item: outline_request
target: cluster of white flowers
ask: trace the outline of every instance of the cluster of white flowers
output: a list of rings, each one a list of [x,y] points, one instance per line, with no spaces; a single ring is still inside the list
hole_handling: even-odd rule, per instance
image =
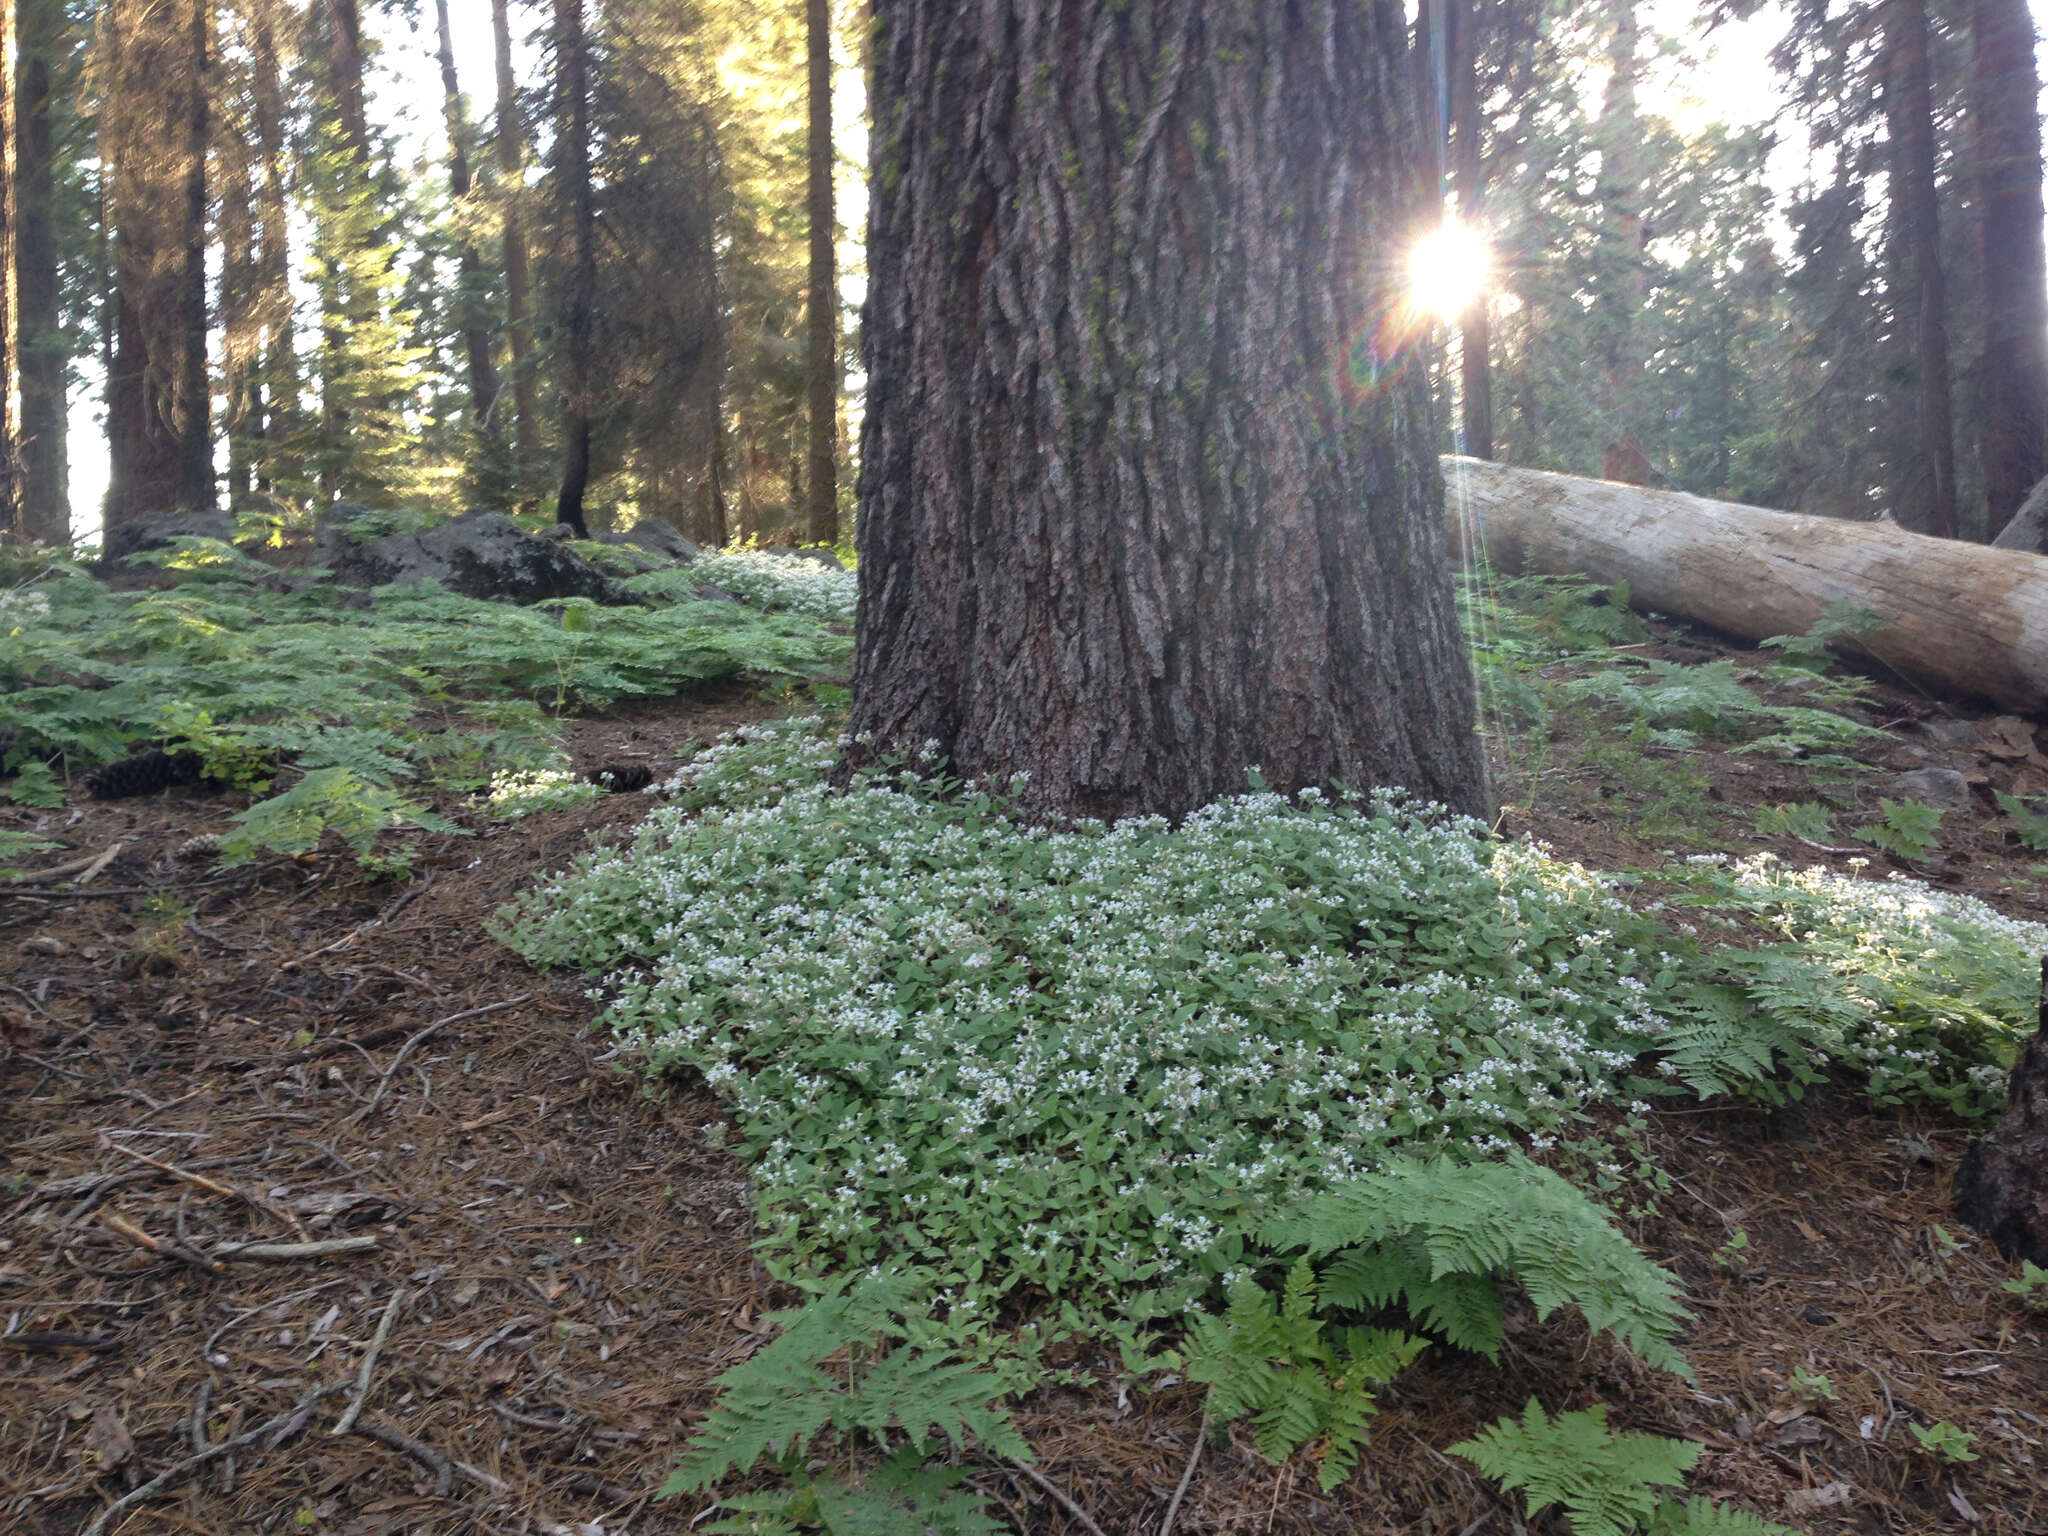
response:
[[[651,815],[635,841],[543,886],[506,932],[536,959],[612,969],[613,1022],[654,1066],[690,1065],[729,1097],[769,1225],[790,1257],[852,1264],[980,1249],[1004,1256],[969,1293],[988,1299],[1026,1281],[1101,1307],[1137,1287],[1200,1287],[1225,1264],[1218,1238],[1378,1161],[1390,1145],[1552,1134],[1613,1086],[1666,1026],[1635,974],[1656,972],[1658,957],[1616,936],[1643,929],[1598,877],[1526,846],[1490,846],[1480,825],[1387,793],[1345,805],[1253,793],[1204,808],[1176,829],[1155,818],[1055,832],[965,810],[910,780],[879,775],[829,793],[821,777],[838,750],[819,721],[753,727],[699,756],[674,787],[717,794],[695,815],[679,803]]]
[[[759,550],[736,550],[706,555],[688,568],[692,578],[704,580],[765,611],[789,611],[829,621],[851,622],[857,601],[857,575],[814,559]]]
[[[584,781],[569,769],[541,769],[522,771],[503,771],[493,774],[487,793],[488,812],[496,820],[515,820],[541,813],[588,803],[601,797],[606,791],[601,787]]]
[[[49,598],[45,593],[30,588],[0,592],[0,628],[15,629],[34,624],[49,617],[51,610]]]

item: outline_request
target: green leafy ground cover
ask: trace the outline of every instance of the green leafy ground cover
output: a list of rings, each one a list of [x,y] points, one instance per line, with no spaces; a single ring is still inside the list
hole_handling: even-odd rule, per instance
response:
[[[499,933],[529,959],[601,975],[611,1023],[650,1074],[695,1070],[724,1093],[755,1181],[764,1256],[777,1274],[825,1295],[863,1274],[912,1287],[931,1348],[987,1364],[1011,1388],[1044,1378],[1044,1347],[1058,1338],[1109,1341],[1136,1375],[1202,1361],[1217,1418],[1245,1413],[1272,1454],[1306,1447],[1332,1475],[1365,1443],[1371,1395],[1394,1367],[1382,1318],[1453,1346],[1484,1348],[1483,1303],[1514,1282],[1544,1309],[1567,1304],[1659,1366],[1684,1369],[1670,1343],[1677,1299],[1581,1188],[1628,1197],[1655,1190],[1655,1175],[1593,1126],[1687,1090],[1783,1098],[1838,1063],[1862,1075],[1880,1102],[1934,1101],[1969,1114],[1990,1108],[2032,1016],[2031,976],[2048,931],[1916,883],[1803,873],[1768,860],[1680,862],[1655,873],[1679,897],[1632,906],[1626,884],[1401,797],[1285,799],[1255,790],[1188,818],[1047,831],[1014,819],[990,787],[949,785],[925,762],[826,788],[838,744],[824,720],[753,728],[689,763],[629,846],[595,854],[501,914]],[[1315,1213],[1370,1189],[1361,1210],[1460,1209],[1442,1186],[1461,1167],[1500,1181],[1449,1234],[1401,1227],[1308,1243]],[[1655,1496],[1641,1529],[1762,1529],[1712,1505]],[[911,1455],[938,1443],[877,1432],[882,1450]],[[1560,1160],[1579,1188],[1522,1161],[1526,1151]],[[744,1366],[727,1381],[737,1403],[756,1387]],[[1618,1464],[1657,1470],[1621,1438]],[[1542,1467],[1522,1466],[1517,1486],[1548,1487]],[[734,1425],[714,1420],[702,1459]],[[814,1501],[805,1521],[837,1529]]]
[[[364,858],[386,827],[429,823],[426,794],[492,789],[492,807],[505,813],[565,803],[557,717],[630,697],[664,694],[738,673],[799,678],[845,656],[849,643],[807,615],[691,598],[690,586],[642,576],[648,606],[600,608],[583,599],[529,607],[479,601],[432,589],[386,587],[366,595],[322,584],[280,591],[274,571],[228,545],[190,539],[153,561],[178,580],[154,591],[116,591],[70,562],[40,559],[13,566],[0,606],[0,774],[16,800],[60,800],[63,779],[124,757],[136,744],[161,743],[199,751],[209,776],[263,794],[228,841],[230,856],[303,851],[336,831]],[[792,610],[828,576],[850,595],[851,577],[800,561],[754,556],[759,594],[786,582]]]

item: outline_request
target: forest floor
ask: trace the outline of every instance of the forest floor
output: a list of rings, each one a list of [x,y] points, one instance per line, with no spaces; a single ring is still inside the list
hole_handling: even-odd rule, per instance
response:
[[[418,833],[418,873],[404,886],[365,883],[347,860],[266,858],[223,872],[178,850],[226,821],[228,798],[185,787],[144,799],[74,803],[45,868],[119,846],[87,883],[0,887],[0,1015],[10,1031],[0,1070],[0,1530],[45,1536],[130,1532],[682,1533],[703,1520],[707,1500],[654,1498],[720,1372],[765,1342],[764,1314],[786,1303],[754,1261],[747,1178],[714,1132],[720,1104],[696,1082],[652,1098],[610,1055],[583,978],[537,973],[485,934],[486,918],[539,874],[638,821],[649,801],[629,794],[458,838]],[[1879,1112],[1826,1092],[1790,1109],[1664,1108],[1651,1114],[1651,1148],[1673,1187],[1632,1236],[1679,1275],[1696,1318],[1684,1344],[1697,1384],[1653,1373],[1570,1319],[1513,1315],[1499,1364],[1435,1349],[1387,1393],[1358,1475],[1330,1495],[1297,1462],[1274,1468],[1241,1432],[1199,1456],[1175,1532],[1399,1532],[1438,1536],[1520,1532],[1519,1505],[1439,1449],[1538,1395],[1554,1409],[1605,1401],[1625,1426],[1690,1437],[1704,1448],[1692,1487],[1814,1532],[2048,1532],[2048,1320],[1998,1290],[2009,1268],[1952,1217],[1946,1192],[1971,1130],[1934,1114]],[[1539,770],[1505,765],[1506,824],[1598,869],[1647,865],[1665,850],[1759,850],[1846,870],[1849,853],[1750,833],[1750,809],[1801,796],[1787,769],[1710,746],[1657,758],[1600,749],[1563,720]],[[994,1465],[974,1478],[1023,1532],[1155,1533],[1198,1444],[1202,1394],[1186,1384],[1148,1393],[1041,1389],[1016,1410],[1038,1473]],[[1976,713],[1881,687],[1878,768],[1956,767],[1973,780],[1973,809],[1944,819],[1940,856],[1907,872],[2033,921],[2048,920],[2042,859],[2011,842],[1990,794],[2048,789],[2043,743]],[[737,688],[627,706],[571,726],[578,767],[625,758],[650,764],[780,708]],[[1948,1467],[1918,1448],[1908,1429],[1941,1421],[1975,1435],[1976,1461]],[[1744,654],[1664,626],[1644,653],[1683,662]],[[226,1243],[316,1244],[349,1237],[355,1250],[218,1260]],[[1794,1397],[1793,1370],[1828,1378],[1833,1400]],[[356,1433],[331,1433],[365,1383]],[[161,1495],[115,1505],[169,1470]]]

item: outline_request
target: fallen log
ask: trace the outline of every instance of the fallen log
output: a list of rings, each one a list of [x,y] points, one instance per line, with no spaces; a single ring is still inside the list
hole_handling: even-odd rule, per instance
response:
[[[1836,646],[1853,659],[1872,660],[1934,693],[1986,699],[2006,710],[2037,716],[2048,714],[2048,556],[1923,536],[1884,522],[1860,523],[1773,511],[1670,491],[1524,469],[1448,455],[1443,460],[1451,548],[1459,559],[1478,541],[1495,568],[1508,573],[1581,574],[1603,582],[1627,582],[1631,605],[1694,622],[1753,643],[1775,635],[1804,633],[1839,600],[1871,611],[1879,627]]]

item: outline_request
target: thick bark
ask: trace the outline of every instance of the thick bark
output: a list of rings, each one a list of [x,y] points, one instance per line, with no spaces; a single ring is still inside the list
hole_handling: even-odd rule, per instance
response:
[[[1925,0],[1884,0],[1882,69],[1891,186],[1888,263],[1893,314],[1891,377],[1912,383],[1893,402],[1901,427],[1891,474],[1895,516],[1903,526],[1949,539],[1957,532],[1954,436],[1950,401],[1945,278],[1941,262],[1930,46]]]
[[[1987,496],[1987,537],[1996,538],[2036,483],[2048,474],[2048,248],[2044,248],[2043,159],[2033,23],[2025,0],[1974,0],[1971,10],[1972,67],[1970,101],[1984,329],[1975,411],[1978,449]]]
[[[14,227],[18,219],[13,140],[15,131],[16,77],[0,66],[0,147],[7,151],[0,155],[0,533],[24,537],[29,535],[21,514],[18,445],[14,406],[19,337],[12,299],[15,284],[3,278],[13,263]],[[11,57],[16,28],[15,0],[0,0],[0,58]]]
[[[812,543],[831,545],[838,542],[836,435],[840,378],[836,338],[837,289],[835,264],[834,155],[832,129],[830,0],[806,0],[808,72],[808,179],[809,261],[807,307],[808,476],[806,485],[808,536]]]
[[[105,521],[109,529],[142,515],[175,509],[210,509],[213,501],[205,345],[204,203],[205,199],[204,5],[198,1],[178,9],[141,0],[112,0],[102,14],[100,141],[108,168],[107,217],[111,220],[114,299],[112,355],[107,377],[109,476]]]
[[[1419,212],[1405,28],[1399,6],[1323,0],[1276,8],[1207,0],[961,6],[946,0],[896,0],[878,7],[866,406],[859,487],[860,615],[853,712],[858,752],[940,745],[958,774],[1001,782],[1027,771],[1021,804],[1044,818],[1185,812],[1242,788],[1254,767],[1272,788],[1397,785],[1471,812],[1489,808],[1468,663],[1452,604],[1425,377],[1402,342],[1375,329]]]
[[[1988,1235],[2005,1256],[2048,1267],[2048,959],[2043,960],[2039,1028],[2018,1059],[2010,1082],[2007,1109],[1992,1133],[1972,1144],[1957,1171],[1954,1187],[1959,1217],[1973,1229]]]
[[[68,19],[59,0],[19,0],[17,19],[19,45],[14,129],[16,152],[13,223],[20,458],[19,517],[29,539],[62,544],[70,537],[66,393],[67,352],[61,332],[59,274],[55,225],[56,157],[52,79],[67,50]]]
[[[489,319],[483,303],[484,276],[481,256],[473,243],[465,240],[459,251],[460,304],[471,397],[472,421],[487,439],[495,439],[497,432],[495,409],[500,386],[493,360]],[[463,108],[452,45],[448,0],[436,0],[439,62],[450,151],[450,183],[453,200],[458,206],[470,196],[472,182],[468,156],[469,128]]]
[[[584,502],[591,466],[593,358],[596,291],[595,250],[595,207],[591,174],[590,57],[582,0],[555,0],[555,38],[557,162],[555,168],[562,221],[569,247],[558,318],[564,367],[560,389],[564,457],[563,479],[557,502],[557,520],[587,537]]]
[[[1876,662],[1932,691],[1955,697],[1981,697],[2024,715],[2048,712],[2048,558],[1915,534],[1887,522],[1862,523],[1772,511],[1694,496],[1457,458],[1444,460],[1452,541],[1464,558],[1464,528],[1475,527],[1491,563],[1509,573],[1569,574],[1628,584],[1630,602],[1641,609],[1674,615],[1753,642],[1775,635],[1804,633],[1836,602],[1845,600],[1872,612],[1879,627],[1842,645],[1846,653]]]
[[[496,150],[505,199],[503,235],[509,359],[514,403],[515,480],[523,481],[538,454],[538,419],[532,368],[533,343],[526,244],[519,203],[523,182],[523,146],[515,76],[513,72],[507,0],[492,0],[496,87]]]

